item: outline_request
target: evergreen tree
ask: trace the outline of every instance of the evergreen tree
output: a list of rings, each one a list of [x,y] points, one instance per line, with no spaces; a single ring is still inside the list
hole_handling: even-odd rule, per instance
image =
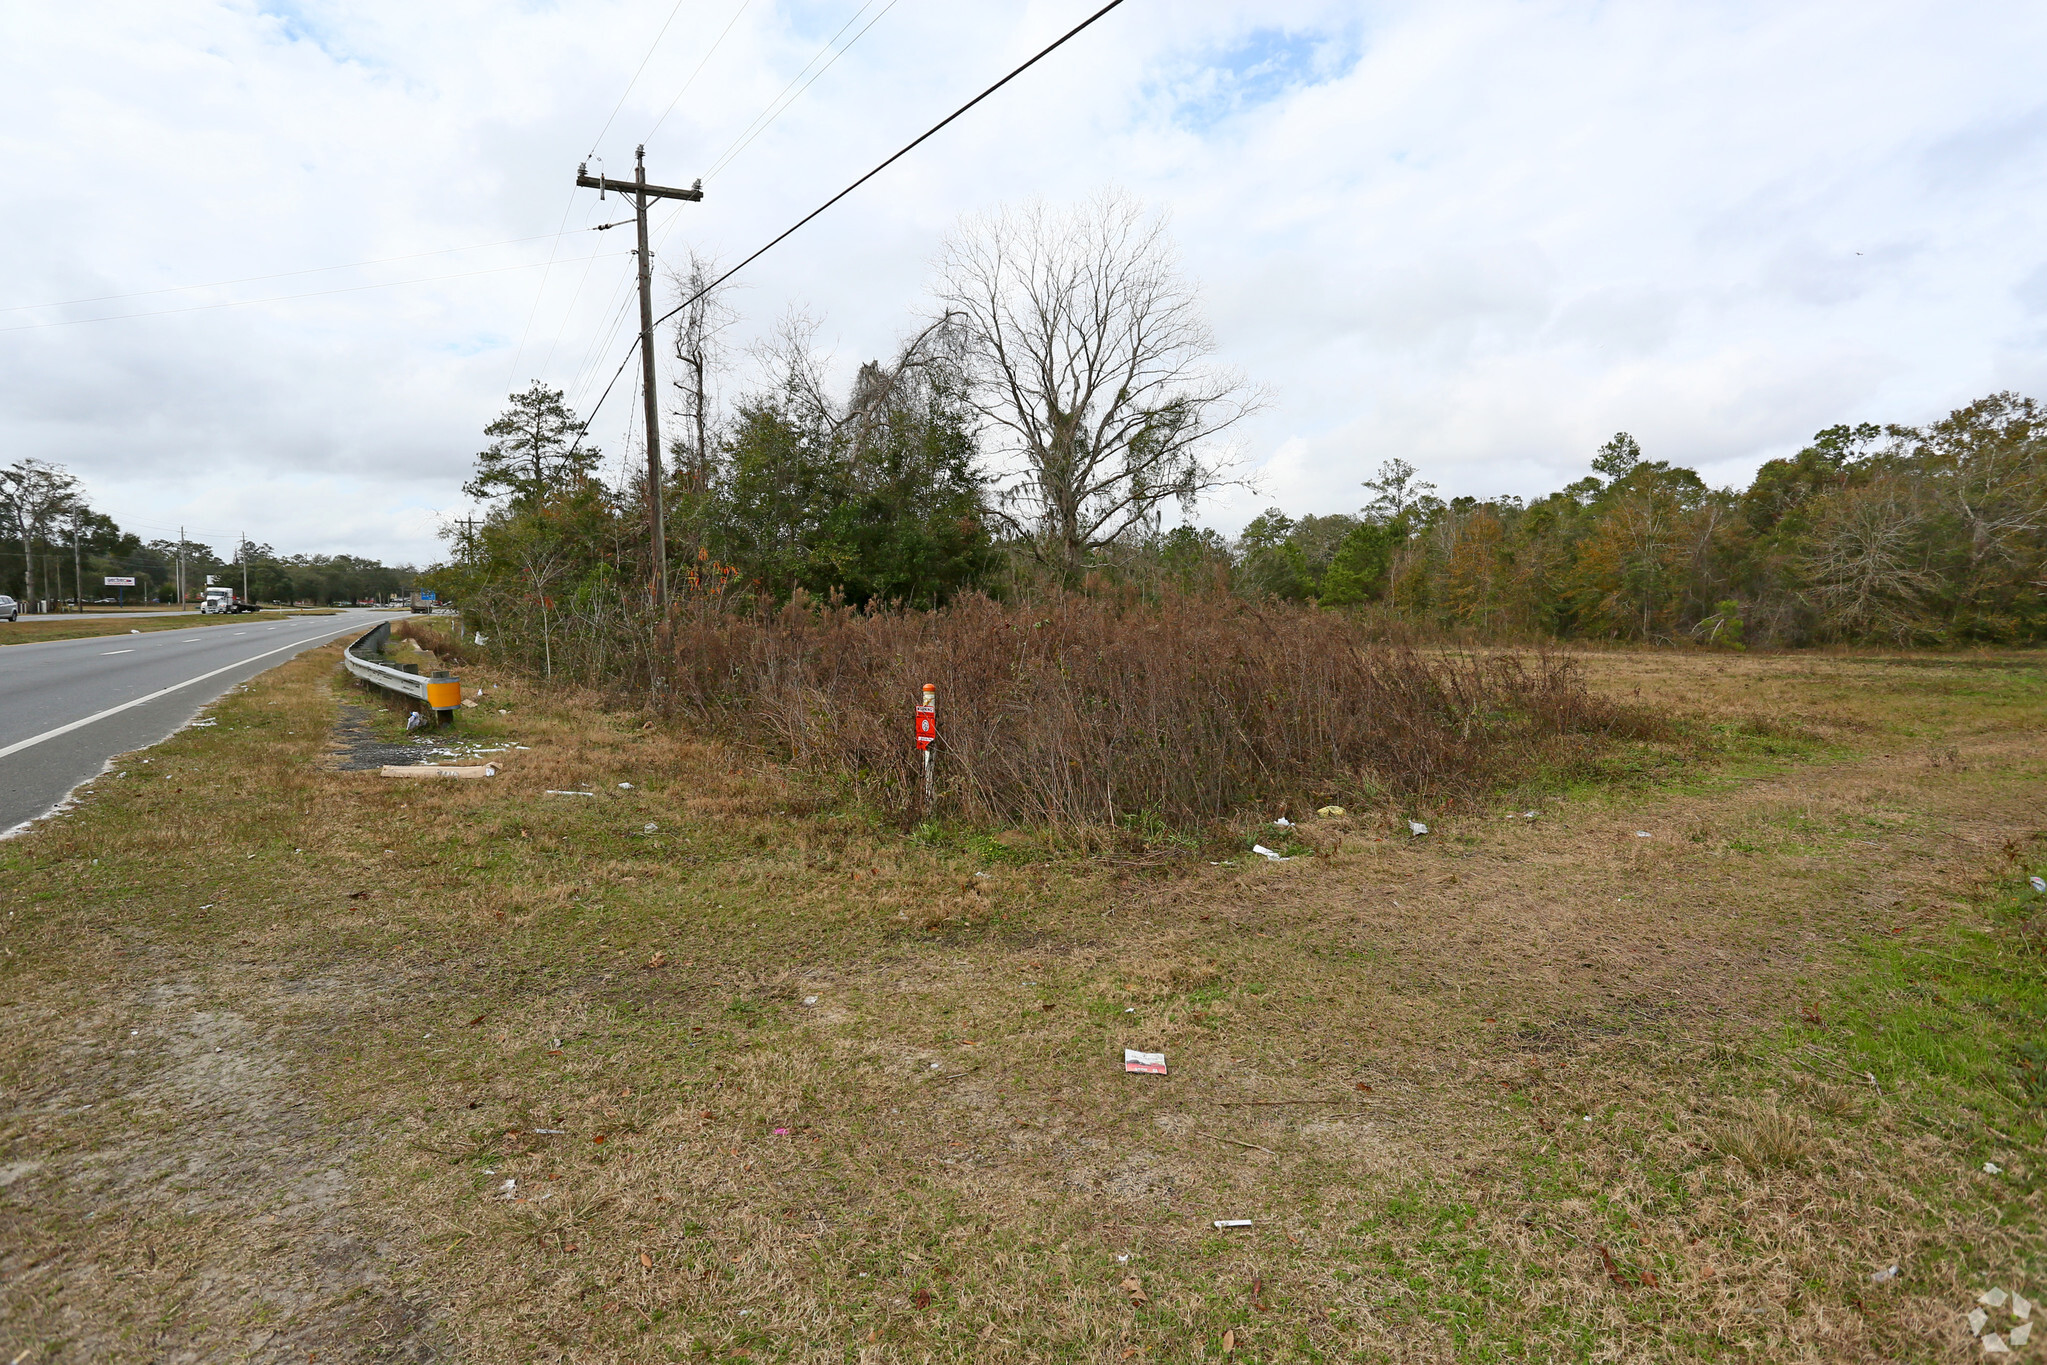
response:
[[[508,496],[515,505],[530,505],[586,479],[601,457],[597,447],[576,444],[586,427],[563,402],[563,393],[536,380],[525,392],[511,395],[509,407],[484,430],[493,442],[476,456],[476,472],[463,491],[482,501]]]

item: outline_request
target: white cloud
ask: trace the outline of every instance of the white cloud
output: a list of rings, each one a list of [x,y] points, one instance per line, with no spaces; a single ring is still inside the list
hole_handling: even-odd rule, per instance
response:
[[[1612,430],[1730,482],[1836,420],[1922,420],[1997,386],[2047,391],[2046,103],[2036,75],[2047,11],[2009,4],[1407,5],[1130,0],[1118,12],[749,270],[739,301],[759,329],[792,304],[817,312],[849,365],[910,326],[938,240],[959,214],[1021,197],[1078,198],[1112,182],[1168,206],[1226,354],[1278,400],[1244,435],[1267,486],[1208,509],[1225,526],[1276,500],[1296,512],[1351,509],[1377,460],[1404,455],[1449,493],[1539,492],[1571,479]],[[0,332],[0,450],[67,462],[123,521],[307,549],[432,558],[431,512],[458,510],[469,459],[506,391],[540,375],[588,403],[623,353],[613,321],[630,268],[624,230],[547,240],[420,256],[614,221],[620,208],[569,183],[668,12],[661,3],[188,3],[10,6],[0,20],[0,308],[379,260],[386,264],[0,315],[0,326],[177,308],[153,318]],[[901,0],[708,184],[706,202],[663,211],[666,263],[693,244],[737,260],[1093,7],[1073,0],[970,6]],[[702,175],[860,3],[753,1],[649,144],[650,175],[671,184]],[[740,2],[685,0],[596,150],[619,175]],[[617,456],[632,404],[622,381],[594,428]],[[230,308],[205,304],[349,290]]]

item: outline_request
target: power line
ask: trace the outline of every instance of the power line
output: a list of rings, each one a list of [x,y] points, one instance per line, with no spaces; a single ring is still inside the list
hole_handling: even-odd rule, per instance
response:
[[[1125,0],[1111,0],[1106,4],[882,162],[759,249],[723,273],[655,321],[657,328],[721,285],[869,181],[1122,4]],[[640,342],[635,341],[583,423],[586,429],[635,353]]]
[[[752,1],[742,0],[732,17],[696,67],[643,140],[643,143],[651,143],[655,134],[693,84]]]
[[[146,312],[14,325],[0,328],[0,333],[152,317],[276,302],[472,277],[539,267],[545,262],[530,262],[522,264],[406,280],[391,281],[254,299],[228,301]],[[630,252],[596,253],[600,256],[626,255]]]
[[[516,381],[519,362],[522,358],[526,342],[531,333],[533,321],[541,304],[559,246],[561,233],[573,209],[574,199],[572,194],[565,206],[557,231],[556,241],[551,247],[547,264],[540,281],[536,286],[535,294],[511,363],[508,367],[505,387],[509,390]],[[590,215],[586,213],[586,227]]]
[[[105,296],[98,296],[31,305],[0,306],[0,312],[23,311],[152,296],[172,292],[181,292],[351,269],[429,258],[435,256],[557,239],[567,233],[559,232],[509,240],[322,267],[310,268],[201,284],[177,286]],[[582,228],[574,231],[598,230],[594,228]]]
[[[594,258],[586,262],[585,269],[578,277],[576,286],[563,311],[561,321],[545,355],[538,368],[539,373],[546,374],[571,320],[577,303],[586,287],[594,265]]]
[[[590,155],[594,157],[598,145],[616,117],[665,34],[682,5],[683,0],[677,0],[675,5],[661,27],[636,70],[591,146]]]
[[[593,140],[589,156],[597,157],[597,147],[622,108],[641,75],[681,7],[683,0],[678,0],[665,21],[620,97],[599,133]],[[519,362],[522,358],[526,342],[531,333],[532,325],[542,301],[551,272],[553,261],[553,254],[551,251],[549,265],[536,288],[535,296],[510,368],[507,375],[506,385],[507,389],[516,381],[516,374]],[[656,128],[674,107],[721,44],[733,25],[751,0],[742,0],[739,11],[735,11],[733,18],[708,50],[689,79],[678,93],[662,116],[662,120],[657,120]],[[540,368],[544,371],[559,343],[573,310],[575,301],[579,298],[590,271],[587,264],[585,271],[579,279],[578,284],[563,315],[563,321],[550,345],[547,357]],[[572,187],[561,222],[565,224],[575,201]]]
[[[792,226],[702,288],[657,320],[658,325],[679,313],[772,249],[919,146],[1120,5],[1125,0],[1110,0],[1098,10],[865,174]]]
[[[832,51],[833,46],[876,1],[864,0],[860,7],[778,93],[713,161],[711,167],[703,174],[706,180],[714,178],[734,156],[770,125],[820,76],[894,6],[897,0],[890,0],[881,12],[807,81],[804,79],[810,68]]]

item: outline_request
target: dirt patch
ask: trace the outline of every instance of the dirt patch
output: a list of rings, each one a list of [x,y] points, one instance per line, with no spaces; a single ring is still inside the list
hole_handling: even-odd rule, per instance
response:
[[[330,766],[339,771],[360,771],[377,769],[387,765],[411,765],[427,762],[437,740],[427,736],[411,736],[401,739],[386,738],[379,732],[375,717],[366,707],[341,701],[334,724]]]
[[[440,1335],[427,1304],[405,1288],[400,1252],[364,1222],[353,1166],[365,1139],[361,1125],[330,1123],[290,1074],[304,1042],[275,1020],[259,1020],[224,1004],[194,978],[131,982],[77,1011],[40,1010],[22,1023],[43,1039],[7,1094],[10,1144],[40,1153],[38,1161],[13,1163],[0,1202],[0,1262],[10,1341],[37,1346],[36,1361],[202,1362],[221,1359],[430,1361],[438,1358]]]

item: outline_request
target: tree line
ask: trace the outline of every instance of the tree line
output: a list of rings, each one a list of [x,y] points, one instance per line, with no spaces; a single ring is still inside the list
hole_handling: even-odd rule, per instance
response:
[[[1709,488],[1695,470],[1648,458],[1632,436],[1619,432],[1592,456],[1588,475],[1542,498],[1441,498],[1405,461],[1390,460],[1364,485],[1371,498],[1356,515],[1291,517],[1274,508],[1255,520],[1233,545],[1197,532],[1175,532],[1164,549],[1183,564],[1224,563],[1248,591],[1333,605],[1372,603],[1403,619],[1491,638],[1559,637],[1735,645],[1837,642],[2032,644],[2047,638],[2047,417],[2034,399],[2003,391],[1981,398],[1926,426],[1834,425],[1796,454],[1764,463],[1746,488]]]
[[[241,592],[245,581],[250,600],[281,604],[317,605],[383,599],[411,591],[416,572],[409,566],[387,566],[373,559],[348,555],[278,554],[270,545],[244,541],[225,555],[194,539],[145,539],[92,508],[82,483],[63,466],[31,458],[0,466],[0,592],[24,600],[78,604],[120,598],[132,603],[177,601],[181,560],[186,600],[196,600],[210,577]],[[137,579],[132,589],[108,588],[103,580],[111,576]]]
[[[1063,212],[1033,205],[966,221],[941,249],[925,315],[891,354],[862,364],[844,390],[831,387],[815,321],[792,315],[769,341],[736,354],[724,341],[737,319],[703,259],[672,277],[678,299],[663,485],[671,593],[687,604],[816,599],[935,608],[967,590],[1006,595],[1101,586],[1313,602],[1482,638],[1592,638],[1736,646],[1834,641],[2030,643],[2047,637],[2041,590],[2047,571],[2047,428],[2033,399],[1995,393],[1925,427],[1835,426],[1793,456],[1768,462],[1745,489],[1710,489],[1696,471],[1653,458],[1623,432],[1592,454],[1588,475],[1543,498],[1442,496],[1407,460],[1382,460],[1356,512],[1295,518],[1273,508],[1232,538],[1190,523],[1203,495],[1243,482],[1230,436],[1263,399],[1242,377],[1212,363],[1213,342],[1159,216],[1109,195]],[[468,489],[489,511],[452,534],[454,555],[423,578],[494,624],[502,641],[549,668],[572,655],[599,673],[651,638],[644,475],[630,459],[615,479],[562,393],[535,381],[488,428]]]

